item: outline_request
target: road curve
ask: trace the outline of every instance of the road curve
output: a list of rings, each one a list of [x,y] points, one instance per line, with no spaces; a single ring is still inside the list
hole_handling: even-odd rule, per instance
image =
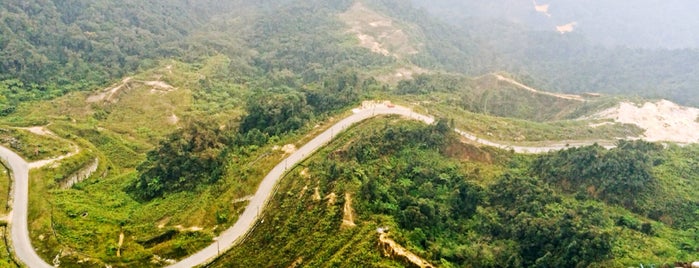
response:
[[[261,211],[270,197],[278,180],[284,175],[285,171],[302,161],[314,152],[331,141],[335,135],[343,131],[352,125],[369,118],[380,115],[399,115],[429,124],[434,123],[434,118],[414,112],[408,108],[397,106],[392,108],[382,104],[378,104],[362,109],[355,109],[353,114],[345,118],[322,133],[283,160],[270,171],[265,177],[244,211],[233,226],[220,234],[216,239],[215,243],[169,267],[176,268],[185,268],[205,264],[216,258],[220,252],[225,252],[234,246],[255,224]],[[540,153],[568,148],[566,145],[557,145],[541,147],[508,146],[478,138],[471,134],[455,129],[461,135],[466,138],[485,145],[511,150],[521,153]]]
[[[383,104],[377,104],[353,110],[354,113],[335,124],[283,160],[270,171],[261,182],[254,196],[250,199],[249,204],[233,226],[221,233],[212,244],[192,255],[168,267],[192,267],[208,263],[217,257],[221,252],[225,252],[234,246],[255,224],[261,211],[272,194],[277,181],[282,177],[287,170],[303,160],[317,150],[331,141],[335,135],[343,131],[352,125],[369,118],[380,115],[399,115],[429,124],[434,123],[434,118],[414,112],[408,108],[399,106],[389,107]],[[38,256],[31,244],[27,223],[28,195],[28,173],[30,165],[18,155],[6,148],[0,146],[0,157],[12,172],[13,176],[13,199],[11,216],[9,222],[13,247],[17,258],[28,267],[52,267]],[[463,137],[480,144],[511,150],[521,153],[540,153],[568,148],[568,145],[554,145],[542,147],[509,146],[478,138],[472,134],[456,129],[454,130]],[[575,146],[585,145],[583,142]]]
[[[17,154],[7,148],[0,146],[0,158],[11,172],[12,176],[12,209],[8,224],[10,229],[12,245],[16,258],[25,265],[34,268],[53,267],[40,258],[32,246],[29,234],[27,217],[28,213],[29,164]]]

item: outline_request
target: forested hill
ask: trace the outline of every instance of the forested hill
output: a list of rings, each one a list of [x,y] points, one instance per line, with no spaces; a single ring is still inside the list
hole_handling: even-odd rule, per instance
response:
[[[485,60],[491,69],[502,70],[517,74],[529,84],[552,91],[579,93],[596,92],[669,99],[682,104],[695,106],[699,105],[699,94],[695,88],[699,83],[699,52],[695,35],[689,34],[699,23],[694,15],[687,14],[687,10],[695,10],[696,3],[689,1],[637,1],[633,6],[623,7],[629,4],[606,1],[559,1],[555,3],[503,0],[482,2],[478,1],[459,1],[445,0],[431,1],[413,0],[416,5],[432,16],[441,18],[443,23],[453,24],[453,36],[467,36],[480,54],[492,55],[491,61]],[[556,26],[563,26],[569,23],[572,31],[563,34],[556,31]],[[548,4],[546,12],[536,12],[534,2],[542,8]],[[452,61],[466,61],[457,54]]]
[[[356,1],[346,0],[322,1],[287,1],[213,0],[202,1],[172,0],[140,1],[130,0],[117,2],[77,0],[63,1],[40,0],[30,1],[8,0],[0,4],[0,95],[1,114],[10,114],[17,103],[39,99],[50,99],[70,91],[95,89],[141,69],[145,70],[156,65],[158,59],[173,58],[190,62],[200,61],[206,55],[225,54],[234,61],[234,69],[256,74],[254,80],[261,78],[313,81],[330,74],[353,72],[376,75],[369,70],[385,70],[407,66],[415,66],[428,71],[444,71],[474,76],[506,70],[525,83],[545,90],[567,92],[597,92],[669,99],[682,104],[699,106],[699,93],[694,89],[699,82],[699,55],[697,50],[638,49],[602,47],[591,41],[587,32],[577,31],[563,35],[553,31],[540,31],[506,20],[474,18],[470,17],[447,22],[443,13],[429,12],[408,1],[386,0],[360,1],[369,9],[389,18],[395,30],[405,32],[409,41],[420,48],[416,53],[399,59],[379,54],[360,46],[348,27],[338,16],[352,7]],[[450,3],[446,0],[429,5],[433,7]]]
[[[454,26],[404,0],[122,0],[3,0],[0,11],[0,142],[31,160],[66,156],[59,163],[32,170],[27,224],[38,255],[49,262],[56,260],[66,267],[148,267],[165,265],[201,250],[236,220],[268,171],[302,145],[369,100],[387,99],[431,116],[452,118],[430,126],[389,117],[366,121],[341,133],[330,131],[335,141],[297,167],[287,167],[292,180],[284,178],[270,209],[258,207],[261,223],[243,246],[213,265],[319,266],[335,263],[396,266],[401,261],[382,257],[377,247],[377,227],[390,226],[389,238],[435,264],[482,267],[535,266],[567,267],[586,262],[600,263],[599,267],[628,267],[642,261],[662,262],[697,259],[697,199],[684,189],[699,189],[696,146],[681,147],[619,142],[619,149],[607,151],[601,145],[536,156],[465,144],[451,129],[463,129],[477,138],[507,145],[543,146],[639,136],[650,127],[613,121],[615,110],[607,114],[620,99],[613,96],[574,96],[542,92],[547,90],[624,93],[665,97],[698,105],[699,57],[695,50],[660,50],[610,49],[590,44],[582,33],[562,34],[529,30],[513,23],[473,20]],[[73,173],[98,162],[95,174],[65,190],[61,188]],[[694,109],[667,129],[695,120]],[[340,229],[343,215],[354,229]]]
[[[121,1],[99,1],[77,0],[60,1],[44,0],[7,0],[0,4],[0,81],[4,80],[4,86],[12,90],[4,94],[13,101],[53,98],[68,91],[90,89],[141,68],[152,67],[154,59],[186,56],[193,44],[187,42],[187,37],[204,26],[210,18],[220,14],[246,9],[250,5],[240,1],[215,1],[164,0],[146,1],[131,0]],[[195,49],[203,49],[200,45]]]
[[[0,5],[0,109],[3,115],[11,113],[17,104],[38,99],[51,99],[71,91],[90,90],[103,86],[139,70],[147,70],[157,65],[159,59],[174,59],[195,63],[213,55],[225,55],[232,60],[231,69],[238,73],[245,73],[246,79],[255,81],[287,79],[292,82],[297,77],[314,81],[326,73],[333,75],[340,69],[358,71],[368,66],[381,66],[394,61],[355,45],[346,32],[346,26],[337,19],[337,14],[347,9],[353,1],[223,1],[219,0],[201,1],[178,0],[174,1],[88,1],[84,0],[56,1],[43,0],[35,1],[8,0]]]

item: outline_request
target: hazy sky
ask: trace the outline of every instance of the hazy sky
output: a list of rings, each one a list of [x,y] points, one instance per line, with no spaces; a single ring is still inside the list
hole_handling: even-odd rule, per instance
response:
[[[440,0],[412,0],[416,3],[453,21],[471,18],[483,18],[504,20],[525,26],[532,30],[545,30],[562,33],[579,32],[600,43],[608,45],[623,45],[635,47],[667,47],[672,48],[699,47],[699,1],[693,0],[637,0],[629,1],[607,0],[490,0],[486,1]]]

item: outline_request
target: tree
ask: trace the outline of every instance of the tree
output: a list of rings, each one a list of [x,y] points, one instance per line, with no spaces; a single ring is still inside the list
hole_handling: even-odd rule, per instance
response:
[[[170,135],[160,143],[158,148],[147,153],[147,160],[137,167],[140,176],[130,185],[129,190],[136,196],[148,200],[172,192],[190,190],[195,189],[198,185],[211,183],[217,181],[223,172],[227,148],[233,141],[233,131],[227,128],[222,128],[214,122],[203,121],[189,121],[185,127]]]
[[[242,120],[240,128],[241,133],[245,133],[254,129],[257,129],[271,136],[280,135],[300,128],[312,115],[310,108],[307,104],[305,95],[302,93],[287,87],[277,87],[264,92],[258,92],[247,101],[247,116]]]
[[[539,176],[544,180],[563,189],[567,192],[590,196],[612,204],[619,204],[629,209],[638,210],[645,210],[645,202],[649,199],[651,194],[657,191],[659,186],[652,172],[653,161],[654,155],[662,150],[662,146],[642,141],[619,141],[616,148],[607,150],[598,145],[570,149],[539,156],[534,162],[531,169],[533,175]]]

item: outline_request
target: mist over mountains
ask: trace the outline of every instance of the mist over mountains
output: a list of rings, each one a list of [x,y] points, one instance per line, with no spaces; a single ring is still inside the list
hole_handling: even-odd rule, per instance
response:
[[[444,267],[631,267],[699,260],[699,197],[686,189],[699,189],[699,145],[676,146],[670,143],[699,143],[699,107],[699,95],[699,46],[692,30],[699,26],[692,13],[698,5],[687,1],[513,0],[200,0],[3,0],[0,4],[0,144],[32,161],[31,165],[28,211],[16,210],[21,202],[9,202],[15,216],[24,214],[31,237],[13,241],[32,247],[46,263],[59,262],[66,267],[160,267],[187,258],[199,263],[221,254],[209,267],[411,267],[429,263]],[[247,216],[248,235],[233,248],[226,229]],[[0,173],[0,204],[11,194],[25,194],[7,185],[18,182]],[[10,267],[12,261],[6,240],[0,247],[0,267]],[[400,119],[408,114],[415,119],[435,118],[432,125]],[[275,176],[283,168],[286,178]]]
[[[667,48],[674,49],[699,47],[699,37],[695,33],[699,23],[699,18],[695,14],[699,7],[699,2],[683,0],[660,1],[656,0],[626,1],[580,0],[551,0],[541,1],[515,0],[469,1],[439,0],[434,1],[412,0],[416,4],[454,24],[461,25],[473,20],[498,20],[520,25],[526,29],[534,31],[557,31],[556,27],[572,24],[575,32],[583,34],[594,43],[610,47],[621,46],[636,48]]]
[[[681,104],[698,106],[699,62],[699,36],[692,34],[699,21],[692,13],[699,4],[689,1],[656,1],[646,0],[631,2],[588,0],[581,1],[561,0],[555,2],[519,0],[472,1],[439,0],[433,1],[415,0],[411,2],[392,0],[361,1],[370,8],[394,20],[396,28],[408,34],[407,42],[422,49],[399,60],[371,53],[341,41],[351,35],[335,15],[347,10],[355,1],[215,1],[198,2],[184,1],[124,2],[120,4],[101,1],[49,1],[25,2],[11,0],[0,6],[0,49],[0,77],[8,89],[19,88],[6,94],[9,103],[0,105],[9,109],[20,101],[57,97],[69,91],[84,90],[115,81],[134,70],[151,68],[158,59],[176,57],[188,61],[195,61],[220,52],[241,60],[242,66],[258,61],[293,62],[303,57],[319,60],[326,69],[329,65],[324,59],[360,51],[363,59],[371,65],[406,64],[412,69],[453,72],[471,76],[503,71],[530,85],[552,91],[574,93],[595,92],[670,99]],[[314,39],[334,40],[308,50],[304,43]],[[271,33],[280,33],[279,44],[290,48],[278,51]],[[280,51],[296,51],[286,61]],[[316,49],[324,46],[333,47],[333,53]],[[300,64],[297,71],[308,70],[308,66]],[[269,71],[275,68],[264,67],[258,71]],[[289,18],[283,23],[276,23],[281,18]]]

